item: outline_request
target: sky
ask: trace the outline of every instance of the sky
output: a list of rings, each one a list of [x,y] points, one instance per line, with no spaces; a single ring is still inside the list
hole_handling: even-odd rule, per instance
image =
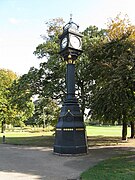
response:
[[[70,18],[70,14],[74,15],[72,20],[80,26],[80,31],[82,31],[86,28],[91,25],[95,25],[100,28],[105,28],[107,22],[109,18],[115,18],[117,14],[121,13],[123,14],[127,14],[132,23],[135,24],[135,0],[0,0],[0,68],[10,69],[11,70],[19,75],[23,75],[29,71],[31,66],[38,67],[42,60],[37,58],[33,53],[37,46],[41,43],[43,43],[43,38],[42,40],[41,35],[46,34],[46,22],[54,18],[62,17],[67,24]]]

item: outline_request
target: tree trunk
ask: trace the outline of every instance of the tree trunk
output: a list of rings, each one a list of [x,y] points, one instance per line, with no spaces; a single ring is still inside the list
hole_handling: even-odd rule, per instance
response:
[[[43,132],[45,128],[45,120],[43,120]]]
[[[122,125],[120,124],[122,123],[120,117],[118,120],[118,125]]]
[[[84,122],[85,109],[85,99],[84,86],[82,82],[81,87],[81,100],[82,100],[81,104],[81,108],[83,119]]]
[[[127,140],[127,122],[123,120],[122,135],[122,140]]]
[[[4,133],[5,129],[5,121],[3,119],[1,127],[1,133]]]
[[[135,125],[134,121],[132,121],[130,122],[131,128],[131,137],[129,138],[134,138],[135,136]]]

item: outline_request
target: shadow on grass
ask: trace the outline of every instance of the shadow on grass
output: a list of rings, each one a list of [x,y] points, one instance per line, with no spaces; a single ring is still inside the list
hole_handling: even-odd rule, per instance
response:
[[[6,144],[20,145],[35,146],[48,147],[52,147],[54,142],[54,136],[33,136],[31,137],[6,137]],[[2,138],[0,138],[0,142],[2,143]]]
[[[20,145],[36,146],[47,147],[53,147],[54,141],[54,136],[42,136],[44,135],[40,136],[24,137],[6,137],[6,142],[7,144]],[[88,146],[90,147],[95,146],[112,146],[113,144],[113,146],[123,143],[126,143],[121,140],[121,137],[113,137],[97,136],[88,136],[87,138],[88,142]],[[0,143],[2,143],[2,136],[0,139]]]
[[[88,146],[91,146],[89,147],[94,146],[109,146],[114,145],[114,146],[119,144],[120,143],[124,143],[122,142],[126,143],[120,139],[122,138],[120,137],[116,137],[102,136],[89,136],[87,137],[88,141]]]

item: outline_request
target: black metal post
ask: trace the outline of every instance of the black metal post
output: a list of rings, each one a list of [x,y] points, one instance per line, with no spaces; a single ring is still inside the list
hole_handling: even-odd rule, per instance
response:
[[[73,100],[75,97],[75,64],[69,64],[68,62],[67,67],[66,79],[67,89],[67,99],[69,100]]]
[[[6,142],[6,138],[4,134],[2,138],[2,143],[5,144]]]
[[[3,144],[6,143],[6,138],[4,133],[5,131],[5,120],[3,120],[2,123],[2,128],[1,133],[3,134],[2,138],[2,142]]]
[[[67,61],[67,71],[66,76],[67,92],[67,96],[65,101],[63,104],[58,122],[56,126],[56,130],[54,148],[54,153],[57,154],[66,155],[85,154],[87,153],[87,143],[85,126],[83,121],[83,117],[77,100],[75,96],[75,61],[74,61],[69,58]]]

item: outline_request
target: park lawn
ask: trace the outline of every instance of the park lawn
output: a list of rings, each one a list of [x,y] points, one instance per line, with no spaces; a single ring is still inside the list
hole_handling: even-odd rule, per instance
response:
[[[7,132],[4,134],[6,138],[6,142],[7,144],[22,145],[36,146],[51,147],[53,146],[54,139],[53,132],[33,132],[35,133],[29,132]],[[3,134],[1,134],[0,139],[0,143],[2,143],[2,140]]]
[[[121,137],[122,131],[122,126],[87,126],[86,128],[87,132],[87,136],[110,136],[117,137]],[[130,136],[130,129],[132,128],[128,127],[128,132],[127,130],[128,136],[129,138]]]
[[[92,168],[89,169],[81,174],[81,179],[84,180],[131,180],[135,179],[135,152],[127,152],[126,154],[120,155],[101,162],[96,165]]]
[[[7,144],[21,145],[38,146],[49,147],[53,147],[54,139],[54,135],[53,137],[54,132],[48,132],[42,131],[37,129],[36,132],[34,129],[33,131],[25,130],[25,132],[21,132],[23,131],[21,130],[17,132],[10,132],[10,131],[5,133],[6,141]],[[116,145],[119,143],[121,143],[121,127],[119,126],[87,126],[86,129],[87,129],[87,133],[88,145],[91,146],[99,146],[104,145],[102,146],[109,145]],[[2,138],[3,134],[1,134],[0,137],[0,143],[2,143]],[[128,128],[128,136],[130,136],[130,128]]]
[[[121,126],[88,126],[86,127],[87,133],[88,145],[89,147],[96,146],[108,146],[113,145],[113,146],[123,143],[122,138],[121,140],[122,128]],[[130,129],[132,128],[128,127],[127,136],[130,137]]]

